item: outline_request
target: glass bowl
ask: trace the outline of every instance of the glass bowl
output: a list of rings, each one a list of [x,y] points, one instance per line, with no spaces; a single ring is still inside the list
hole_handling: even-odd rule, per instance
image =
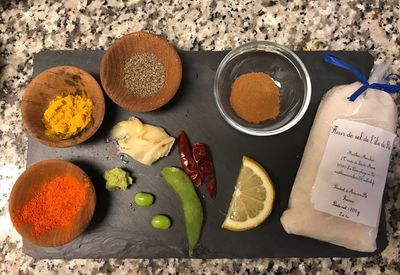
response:
[[[221,62],[217,70],[214,82],[214,95],[217,107],[222,116],[231,126],[240,131],[251,135],[260,136],[269,136],[284,132],[294,126],[304,115],[309,105],[311,96],[311,84],[310,77],[306,68],[298,56],[291,50],[281,45],[267,41],[258,41],[245,44],[236,48],[229,52]],[[277,118],[259,123],[250,123],[242,119],[235,113],[230,104],[231,85],[236,78],[240,75],[252,72],[263,72],[269,75],[273,80],[280,90],[280,112]]]

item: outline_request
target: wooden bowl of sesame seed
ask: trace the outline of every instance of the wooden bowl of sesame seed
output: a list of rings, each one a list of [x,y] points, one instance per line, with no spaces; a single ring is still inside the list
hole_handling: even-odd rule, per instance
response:
[[[171,44],[166,40],[160,36],[145,32],[137,32],[128,34],[113,42],[102,59],[100,67],[100,76],[101,82],[106,93],[110,98],[114,102],[119,106],[130,111],[139,112],[145,112],[157,109],[164,105],[173,98],[179,87],[182,77],[182,66],[180,58],[177,52]]]

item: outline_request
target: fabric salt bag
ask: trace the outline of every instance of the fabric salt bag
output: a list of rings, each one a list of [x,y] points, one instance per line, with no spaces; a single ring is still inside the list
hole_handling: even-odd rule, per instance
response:
[[[281,223],[287,233],[306,236],[362,252],[371,252],[376,250],[376,239],[378,228],[382,195],[393,141],[398,117],[396,104],[389,93],[400,91],[400,85],[379,84],[375,82],[381,82],[387,68],[374,68],[369,81],[357,70],[331,55],[325,55],[325,61],[353,72],[362,81],[347,85],[337,86],[329,90],[321,101],[309,136],[290,196],[288,209],[281,215]],[[385,131],[388,138],[387,147],[388,155],[383,156],[387,163],[382,174],[383,182],[375,183],[375,188],[382,190],[375,195],[376,206],[375,213],[376,224],[372,225],[351,221],[360,217],[350,211],[358,210],[349,201],[363,201],[368,194],[347,188],[345,181],[350,181],[354,184],[363,184],[367,189],[371,182],[374,188],[373,180],[362,174],[360,178],[346,179],[358,173],[348,173],[346,169],[337,169],[332,163],[343,166],[344,162],[336,159],[332,160],[326,159],[328,140],[332,134],[334,127],[342,126],[343,120],[345,124],[355,122],[356,127],[363,127],[373,126],[375,130]],[[365,156],[359,164],[367,165],[369,156],[350,151],[351,155],[346,156],[352,161]],[[346,196],[345,203],[337,199],[334,203],[326,197],[318,198],[320,194],[330,196],[334,195]],[[316,200],[325,205],[323,211],[315,210]],[[364,173],[369,169],[354,165],[355,170]],[[335,137],[331,139],[344,139],[347,137]],[[330,148],[329,152],[333,152],[338,148]],[[334,146],[334,141],[329,141],[330,146]],[[347,145],[339,142],[339,147]],[[366,215],[372,215],[369,213],[360,213]],[[350,133],[354,140],[354,133]],[[325,171],[318,171],[324,167]],[[354,142],[363,142],[359,139]],[[333,125],[336,121],[339,125]],[[361,139],[359,132],[357,137]]]

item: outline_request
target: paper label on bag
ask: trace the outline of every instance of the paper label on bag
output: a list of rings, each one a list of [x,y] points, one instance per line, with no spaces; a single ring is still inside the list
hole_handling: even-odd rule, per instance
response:
[[[333,122],[327,144],[320,165],[312,192],[311,201],[315,209],[348,220],[373,227],[377,227],[379,219],[381,202],[387,174],[393,142],[396,135],[383,129],[366,124],[342,119],[338,119]]]

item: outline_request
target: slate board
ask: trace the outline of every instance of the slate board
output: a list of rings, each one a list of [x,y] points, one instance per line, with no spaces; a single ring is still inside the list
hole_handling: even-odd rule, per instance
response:
[[[175,194],[160,177],[159,172],[165,166],[179,166],[178,151],[175,144],[169,156],[148,167],[131,160],[126,164],[121,162],[115,143],[106,143],[105,138],[114,124],[135,114],[145,122],[163,127],[175,137],[180,129],[184,129],[193,143],[199,141],[207,144],[212,152],[216,170],[218,188],[216,200],[210,200],[204,186],[198,190],[205,209],[205,222],[200,242],[195,254],[200,258],[309,257],[356,257],[373,255],[382,251],[387,245],[384,214],[382,214],[377,242],[378,249],[373,253],[362,253],[308,238],[286,234],[278,219],[287,207],[291,189],[315,113],[321,98],[328,89],[335,85],[353,82],[355,78],[350,73],[323,62],[323,52],[297,52],[310,72],[313,90],[310,106],[302,120],[294,127],[288,131],[272,137],[254,137],[239,132],[230,127],[219,114],[213,96],[213,82],[216,69],[227,52],[190,52],[180,51],[183,67],[183,78],[180,89],[172,101],[161,109],[148,113],[132,113],[120,109],[106,97],[106,110],[105,119],[100,129],[90,140],[76,147],[63,149],[47,147],[28,137],[28,166],[40,160],[57,158],[71,161],[85,170],[94,182],[97,195],[97,205],[93,220],[84,234],[62,247],[47,249],[36,247],[24,242],[24,252],[37,259],[42,258],[187,258],[187,250],[185,230],[180,202]],[[231,197],[243,154],[258,160],[269,172],[276,186],[276,200],[272,214],[265,222],[256,228],[245,232],[230,232],[221,228]],[[34,57],[34,76],[50,67],[60,65],[73,65],[88,71],[99,80],[99,65],[104,51],[43,51]],[[103,171],[112,167],[123,167],[131,171],[137,182],[126,191],[107,192],[104,187]],[[367,52],[334,52],[336,56],[341,57],[368,75],[374,60]],[[167,231],[154,230],[150,224],[152,216],[160,213],[167,214],[173,219],[173,227]],[[134,195],[141,191],[153,193],[156,197],[155,205],[145,208],[131,206]]]

